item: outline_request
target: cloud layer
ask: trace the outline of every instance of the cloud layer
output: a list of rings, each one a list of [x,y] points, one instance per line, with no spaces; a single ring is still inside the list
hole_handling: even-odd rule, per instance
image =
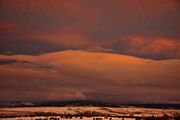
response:
[[[1,98],[12,99],[41,100],[56,100],[79,99],[86,99],[101,100],[115,102],[161,102],[180,103],[180,98],[179,94],[180,82],[179,80],[180,76],[178,72],[180,70],[180,60],[166,60],[158,61],[145,59],[129,56],[116,54],[97,52],[76,51],[70,50],[72,51],[64,51],[45,54],[37,56],[21,55],[11,55],[13,56],[1,55],[0,58],[2,60],[11,60],[18,61],[13,63],[5,64],[0,66],[1,78]],[[7,95],[11,93],[11,96]]]
[[[149,1],[137,0],[117,0],[107,1],[109,0],[97,1],[93,0],[89,1],[85,1],[79,0],[75,1],[57,0],[45,0],[41,1],[31,0],[26,1],[20,0],[13,1],[9,0],[2,0],[1,4],[0,23],[0,37],[1,41],[0,48],[0,53],[11,52],[15,54],[40,54],[48,52],[53,52],[61,50],[76,49],[87,49],[100,48],[102,50],[110,50],[115,53],[133,55],[144,58],[157,59],[167,59],[180,58],[179,51],[180,35],[179,31],[180,31],[179,0],[158,0],[160,1],[153,0]],[[135,43],[140,41],[141,38],[143,45],[136,46]],[[149,44],[148,48],[144,49],[143,44]],[[32,45],[34,49],[31,49]]]

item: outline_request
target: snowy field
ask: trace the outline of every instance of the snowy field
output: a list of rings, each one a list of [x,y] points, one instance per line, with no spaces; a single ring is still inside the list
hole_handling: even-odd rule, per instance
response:
[[[0,120],[67,120],[69,119],[65,119],[58,117],[50,116],[48,117],[26,117],[12,118],[1,118]],[[73,118],[70,120],[93,120],[93,118],[88,118],[86,117],[82,119],[78,118]],[[124,118],[124,120],[136,120],[133,118]],[[112,118],[112,120],[121,120],[123,119],[117,118]],[[98,120],[100,118],[100,120],[103,120],[103,118],[101,117],[98,117]],[[107,120],[109,120],[108,118]]]
[[[86,120],[106,120],[104,119],[111,120],[120,120],[123,118],[117,118],[120,116],[141,117],[150,117],[154,116],[157,117],[161,117],[166,114],[166,115],[171,116],[179,116],[180,114],[180,110],[170,109],[161,109],[141,108],[130,107],[126,108],[120,108],[100,107],[22,107],[20,108],[0,108],[0,120],[59,120],[64,120],[68,119],[75,120],[81,120],[79,119]],[[92,117],[86,117],[72,116],[77,114],[84,115],[91,114],[96,115],[95,117],[91,116]],[[124,120],[135,120],[135,118],[124,118]],[[67,115],[72,117],[65,117],[60,115]]]

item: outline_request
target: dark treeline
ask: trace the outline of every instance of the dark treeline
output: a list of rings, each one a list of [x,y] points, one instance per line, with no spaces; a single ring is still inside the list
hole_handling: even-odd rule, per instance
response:
[[[126,107],[124,108],[131,106],[135,107],[150,108],[168,109],[180,109],[180,104],[156,104],[152,103],[144,104],[118,104],[103,102],[99,101],[83,100],[71,100],[67,101],[53,101],[37,102],[32,102],[32,104],[23,104],[27,102],[15,101],[0,101],[0,107],[41,107],[46,106],[44,107],[53,106],[61,107],[68,106],[85,106],[89,107],[87,106],[102,107]]]
[[[180,104],[159,104],[150,103],[146,104],[125,104],[128,106],[140,107],[147,108],[153,108],[166,109],[180,109]]]

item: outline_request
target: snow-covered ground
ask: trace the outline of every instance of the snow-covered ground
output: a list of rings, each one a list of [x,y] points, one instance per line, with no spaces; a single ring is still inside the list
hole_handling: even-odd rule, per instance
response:
[[[5,116],[17,115],[18,116],[27,116],[31,113],[41,112],[46,113],[50,113],[65,114],[69,114],[73,115],[75,114],[87,112],[87,111],[90,112],[94,111],[98,113],[107,114],[112,116],[140,116],[144,117],[153,116],[162,116],[165,114],[169,116],[180,115],[180,110],[170,109],[160,109],[142,108],[129,107],[125,108],[119,108],[101,107],[21,107],[17,108],[0,108],[0,120],[16,120],[20,119],[25,120],[34,120],[39,117],[33,117],[9,118],[2,118],[3,114]],[[79,116],[78,118],[76,118],[74,117],[70,120],[80,120]],[[93,118],[85,118],[85,117],[82,119],[89,120],[93,120]],[[125,120],[134,120],[136,119],[129,118],[123,119]],[[111,120],[121,119],[113,117],[113,119]],[[67,118],[61,118],[61,120],[65,119]],[[47,117],[43,117],[44,119]],[[106,119],[109,120],[109,119],[110,118]],[[58,119],[58,116],[57,117]],[[60,116],[59,117],[60,119]]]
[[[58,119],[59,118],[59,120],[69,120],[67,119],[63,119],[59,117],[49,116],[50,117],[26,117],[12,118],[0,118],[0,120],[41,120],[39,119],[44,120],[51,120],[49,119],[54,118]],[[89,118],[85,117],[83,119],[77,118],[73,118],[70,120],[93,120],[93,118]],[[136,120],[133,118],[124,118],[124,120]],[[112,120],[120,120],[122,119],[116,118],[112,118]],[[102,120],[104,119],[102,117],[98,117],[98,118],[102,118]],[[108,120],[110,119],[105,119]]]

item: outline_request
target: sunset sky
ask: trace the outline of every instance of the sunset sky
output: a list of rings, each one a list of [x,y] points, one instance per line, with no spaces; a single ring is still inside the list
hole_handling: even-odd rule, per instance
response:
[[[180,10],[180,0],[0,0],[0,100],[46,101],[77,100],[95,100],[108,102],[125,103],[180,103]]]

